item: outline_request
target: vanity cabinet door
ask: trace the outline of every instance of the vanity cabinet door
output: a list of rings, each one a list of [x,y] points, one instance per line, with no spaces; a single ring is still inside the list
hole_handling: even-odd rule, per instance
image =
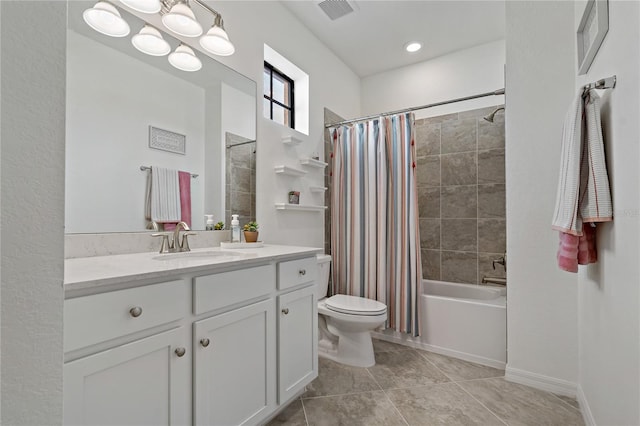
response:
[[[188,351],[188,332],[183,326],[170,331],[162,333],[76,360],[66,363],[63,370],[64,378],[64,424],[71,425],[184,425],[190,423],[190,379],[191,355]]]
[[[275,300],[270,299],[206,319],[194,323],[194,419],[196,425],[248,425],[257,424],[275,410],[276,369]]]
[[[278,398],[278,403],[282,404],[294,396],[318,376],[317,335],[317,304],[314,285],[278,297]]]

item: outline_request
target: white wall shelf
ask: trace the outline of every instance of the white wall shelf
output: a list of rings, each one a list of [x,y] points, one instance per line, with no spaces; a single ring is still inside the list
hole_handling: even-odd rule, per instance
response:
[[[308,211],[322,211],[327,209],[327,206],[309,205],[292,204],[284,203],[275,203],[275,208],[278,210],[285,210]]]
[[[300,160],[300,163],[306,166],[314,167],[319,168],[324,168],[328,166],[328,163],[322,162],[322,161],[311,158],[305,158]]]
[[[328,189],[327,187],[311,186],[310,185],[309,190],[310,192],[315,193],[323,193]]]
[[[283,165],[277,165],[279,166],[275,166],[275,173],[298,177],[306,175],[307,173],[306,171],[287,166]]]
[[[293,136],[286,136],[282,138],[282,143],[286,145],[290,145],[291,146],[300,144],[302,141],[302,140]]]

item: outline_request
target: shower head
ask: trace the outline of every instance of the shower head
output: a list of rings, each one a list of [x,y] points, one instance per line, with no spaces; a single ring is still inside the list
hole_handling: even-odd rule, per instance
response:
[[[482,118],[488,122],[493,123],[495,115],[501,110],[503,110],[506,108],[502,107],[498,107],[498,108],[488,115]]]

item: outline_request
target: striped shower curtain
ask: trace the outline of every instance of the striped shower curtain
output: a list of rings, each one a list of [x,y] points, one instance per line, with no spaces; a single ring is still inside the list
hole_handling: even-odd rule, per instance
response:
[[[346,294],[374,299],[386,304],[388,315],[387,326],[401,332],[419,335],[419,299],[422,273],[420,256],[414,133],[414,118],[412,112],[330,129],[333,142],[333,156],[331,166],[331,216],[332,290],[333,294]]]

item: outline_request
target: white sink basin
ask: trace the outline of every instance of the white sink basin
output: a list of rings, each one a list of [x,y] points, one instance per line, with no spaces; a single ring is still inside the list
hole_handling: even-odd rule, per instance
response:
[[[157,255],[152,258],[154,260],[166,261],[179,259],[182,260],[194,259],[201,260],[209,259],[214,260],[223,260],[221,259],[230,260],[240,257],[242,254],[233,252],[216,250],[209,250],[207,251],[194,251],[174,253],[166,253]]]

